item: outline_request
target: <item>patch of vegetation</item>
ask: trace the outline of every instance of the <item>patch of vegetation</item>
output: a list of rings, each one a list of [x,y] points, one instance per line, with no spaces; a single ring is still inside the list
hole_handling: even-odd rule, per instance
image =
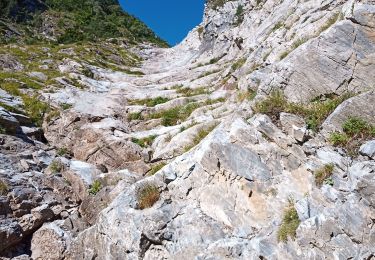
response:
[[[0,179],[0,195],[2,196],[6,196],[8,194],[8,190],[9,190],[8,186],[6,182]]]
[[[10,0],[0,3],[2,14],[2,18],[13,22],[13,26],[19,31],[25,31],[25,35],[17,35],[15,40],[24,39],[27,43],[32,44],[43,41],[48,42],[48,38],[36,33],[41,30],[45,20],[52,16],[55,21],[53,24],[53,31],[58,32],[57,42],[66,44],[84,41],[98,41],[102,39],[124,37],[131,41],[150,42],[166,48],[168,44],[162,40],[142,22],[133,16],[123,11],[117,0],[83,0],[79,1],[67,0],[49,0],[33,2],[33,4],[23,4],[22,1]],[[0,36],[0,42],[7,42],[7,37]]]
[[[330,179],[332,175],[334,169],[334,165],[332,164],[329,164],[325,165],[316,171],[315,172],[315,182],[318,187],[320,187]]]
[[[42,125],[44,116],[50,111],[50,108],[48,104],[39,100],[37,95],[32,96],[24,95],[22,97],[24,103],[24,107],[27,114],[37,126],[41,126]]]
[[[272,29],[272,32],[274,32],[281,28],[282,28],[286,25],[283,24],[285,23],[279,22],[276,24],[275,25]]]
[[[339,11],[338,13],[334,15],[329,19],[327,21],[320,29],[318,34],[320,34],[330,28],[339,18],[341,13]]]
[[[288,239],[288,237],[292,239],[296,238],[296,231],[300,223],[300,222],[297,211],[295,208],[293,203],[291,202],[289,206],[285,209],[283,218],[282,223],[278,231],[277,236],[279,242],[286,242]]]
[[[308,39],[302,38],[300,39],[299,39],[294,42],[293,43],[290,49],[288,50],[287,50],[280,55],[280,60],[282,60],[286,57],[293,51],[303,44],[308,41]]]
[[[199,144],[208,134],[212,132],[212,130],[218,125],[216,124],[215,124],[206,129],[203,129],[199,130],[195,137],[193,138],[192,143],[188,146],[184,148],[184,152],[186,152],[190,150],[192,148]]]
[[[95,195],[102,189],[102,185],[100,181],[99,180],[95,180],[90,186],[90,189],[88,190],[89,194],[94,195]]]
[[[216,73],[220,72],[219,68],[218,70],[209,71],[205,72],[200,75],[199,75],[197,79],[203,78]]]
[[[190,103],[188,104],[183,106],[179,106],[163,111],[152,114],[149,117],[152,119],[162,118],[162,125],[167,126],[172,126],[177,124],[181,121],[183,121],[187,119],[193,111],[199,107],[201,106],[197,103]]]
[[[51,110],[46,116],[45,119],[48,124],[50,122],[53,121],[51,120],[60,116],[60,111],[56,109]]]
[[[0,134],[6,134],[6,129],[0,126]]]
[[[186,97],[196,96],[197,95],[208,94],[209,92],[208,87],[201,87],[197,88],[193,88],[195,89],[189,88],[179,88],[175,91],[179,94],[181,94]]]
[[[143,148],[147,147],[152,145],[153,142],[157,136],[155,135],[153,135],[151,136],[139,139],[135,138],[131,138],[132,142],[137,144]]]
[[[71,108],[72,106],[72,104],[65,103],[61,103],[60,106],[63,110],[67,110]]]
[[[232,64],[231,69],[233,71],[235,71],[240,68],[245,64],[246,60],[246,58],[242,58],[236,61],[236,62]]]
[[[158,171],[164,167],[167,163],[163,162],[152,166],[151,170],[146,174],[150,176],[151,176],[158,172]]]
[[[147,184],[144,184],[138,189],[137,194],[138,208],[142,210],[148,208],[152,207],[159,199],[160,197],[160,193],[158,187],[152,184],[149,183],[145,183]]]
[[[235,19],[235,21],[234,25],[237,26],[241,25],[244,19],[244,9],[242,5],[239,5],[236,10]]]
[[[281,91],[273,91],[268,98],[257,104],[256,103],[255,111],[258,113],[262,113],[268,115],[274,122],[278,123],[280,118],[280,113],[285,112],[295,114],[300,116],[304,118],[307,124],[308,128],[314,131],[318,131],[319,128],[324,121],[337,107],[339,105],[348,98],[352,97],[352,93],[347,93],[337,97],[332,97],[322,101],[317,100],[312,102],[308,104],[303,104],[291,103],[287,101],[285,97]]]
[[[69,150],[68,149],[64,147],[65,148],[59,148],[56,153],[58,156],[64,156],[68,154],[69,154]]]
[[[212,9],[216,9],[216,10],[224,6],[224,4],[230,1],[233,1],[231,0],[206,0],[206,2]]]
[[[237,100],[238,102],[242,102],[246,100],[250,101],[254,99],[257,93],[255,93],[257,92],[250,89],[249,90],[240,92],[237,95]]]
[[[136,112],[132,113],[129,113],[127,118],[128,118],[129,121],[136,120],[142,120],[145,118],[142,116],[142,112]]]
[[[59,161],[58,160],[54,160],[54,162],[53,160],[49,167],[52,173],[54,174],[59,173],[61,172],[63,168],[63,164]]]
[[[360,118],[354,117],[348,119],[343,123],[342,127],[343,129],[343,133],[337,132],[331,133],[329,139],[331,143],[335,146],[337,146],[347,150],[350,155],[355,156],[358,152],[360,145],[366,141],[370,140],[375,138],[375,126],[371,124]]]
[[[157,97],[155,98],[148,98],[144,99],[130,100],[129,103],[131,105],[143,105],[149,107],[155,107],[156,105],[165,103],[171,100],[165,97]]]

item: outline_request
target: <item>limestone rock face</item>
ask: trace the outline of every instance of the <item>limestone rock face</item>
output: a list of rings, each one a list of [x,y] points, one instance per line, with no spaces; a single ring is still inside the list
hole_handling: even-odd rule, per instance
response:
[[[342,124],[349,118],[360,118],[375,126],[374,92],[375,80],[375,1],[312,0],[262,1],[249,0],[211,1],[206,5],[202,23],[191,31],[181,43],[172,48],[159,48],[147,43],[137,45],[118,39],[102,42],[102,50],[60,46],[55,55],[46,48],[49,58],[40,63],[40,70],[55,69],[64,74],[47,87],[35,90],[53,108],[45,115],[42,130],[33,124],[28,116],[9,112],[9,106],[22,113],[29,109],[21,98],[0,90],[0,120],[7,133],[0,136],[0,258],[27,259],[301,259],[371,259],[375,254],[375,187],[374,142],[370,136],[353,151],[344,146],[334,146],[328,138],[332,132],[342,131]],[[292,102],[296,104],[267,104],[271,113],[260,114],[259,103],[276,90],[286,97],[281,102]],[[45,71],[41,74],[33,67],[28,76],[39,84],[50,84],[50,74]],[[315,115],[323,117],[313,132],[310,122]],[[344,95],[350,97],[339,104],[328,102]],[[7,71],[21,69],[10,61]],[[117,53],[110,49],[116,41],[121,48]],[[30,95],[31,89],[22,89],[22,95]],[[91,53],[101,60],[93,63]],[[124,66],[123,60],[131,61]]]

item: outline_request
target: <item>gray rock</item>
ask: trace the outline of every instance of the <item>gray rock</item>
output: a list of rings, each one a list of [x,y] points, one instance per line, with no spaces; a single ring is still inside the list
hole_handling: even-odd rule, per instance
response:
[[[304,119],[301,118],[295,115],[286,113],[281,113],[280,116],[280,122],[284,130],[285,131],[291,136],[295,139],[300,142],[302,142],[306,139],[307,127],[306,123],[305,123]]]
[[[13,56],[9,54],[0,54],[0,69],[6,71],[19,71],[23,70],[24,66]]]
[[[6,110],[4,108],[0,107],[0,127],[2,128],[7,132],[11,134],[15,134],[20,125],[19,124],[18,120],[13,116]]]
[[[373,140],[365,143],[360,147],[359,151],[361,155],[367,156],[375,160],[375,140]]]

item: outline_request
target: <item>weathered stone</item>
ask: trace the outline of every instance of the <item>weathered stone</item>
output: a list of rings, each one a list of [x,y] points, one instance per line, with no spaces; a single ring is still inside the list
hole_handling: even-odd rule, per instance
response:
[[[34,259],[44,260],[59,260],[64,258],[64,253],[69,247],[71,240],[71,235],[67,232],[63,230],[63,221],[55,221],[44,225],[37,231],[33,234],[31,242],[31,249],[32,253],[31,257]]]
[[[373,159],[375,159],[375,140],[373,140],[365,143],[360,147],[359,152],[363,155],[367,156]]]

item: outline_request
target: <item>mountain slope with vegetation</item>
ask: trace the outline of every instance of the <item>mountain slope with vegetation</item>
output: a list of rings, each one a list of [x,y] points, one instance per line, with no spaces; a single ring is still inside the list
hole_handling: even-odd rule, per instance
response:
[[[0,29],[2,33],[0,37],[0,42],[14,42],[22,39],[28,43],[34,43],[40,41],[49,41],[59,43],[71,43],[81,41],[97,41],[101,39],[124,37],[130,41],[139,42],[150,42],[164,47],[168,46],[166,42],[162,40],[142,22],[133,16],[128,14],[122,10],[117,0],[84,0],[80,1],[62,0],[6,0],[1,3]]]
[[[100,1],[88,1],[88,6],[79,11],[76,1],[51,1],[18,1],[18,9],[7,8],[8,26],[26,33],[28,27],[45,32],[34,39],[19,36],[20,41],[1,45],[0,52],[0,259],[28,260],[93,259],[244,259],[374,259],[375,253],[375,51],[375,6],[373,0],[207,0],[202,23],[191,31],[183,42],[172,48],[161,48],[152,42],[124,36],[116,38],[93,34],[91,26],[98,21],[85,15],[93,8],[104,15],[112,5],[100,6]],[[62,13],[69,22],[50,28],[55,16],[61,18]],[[73,28],[82,31],[85,41],[68,31]],[[43,18],[38,26],[31,25],[38,16]],[[30,13],[19,18],[16,13]]]

